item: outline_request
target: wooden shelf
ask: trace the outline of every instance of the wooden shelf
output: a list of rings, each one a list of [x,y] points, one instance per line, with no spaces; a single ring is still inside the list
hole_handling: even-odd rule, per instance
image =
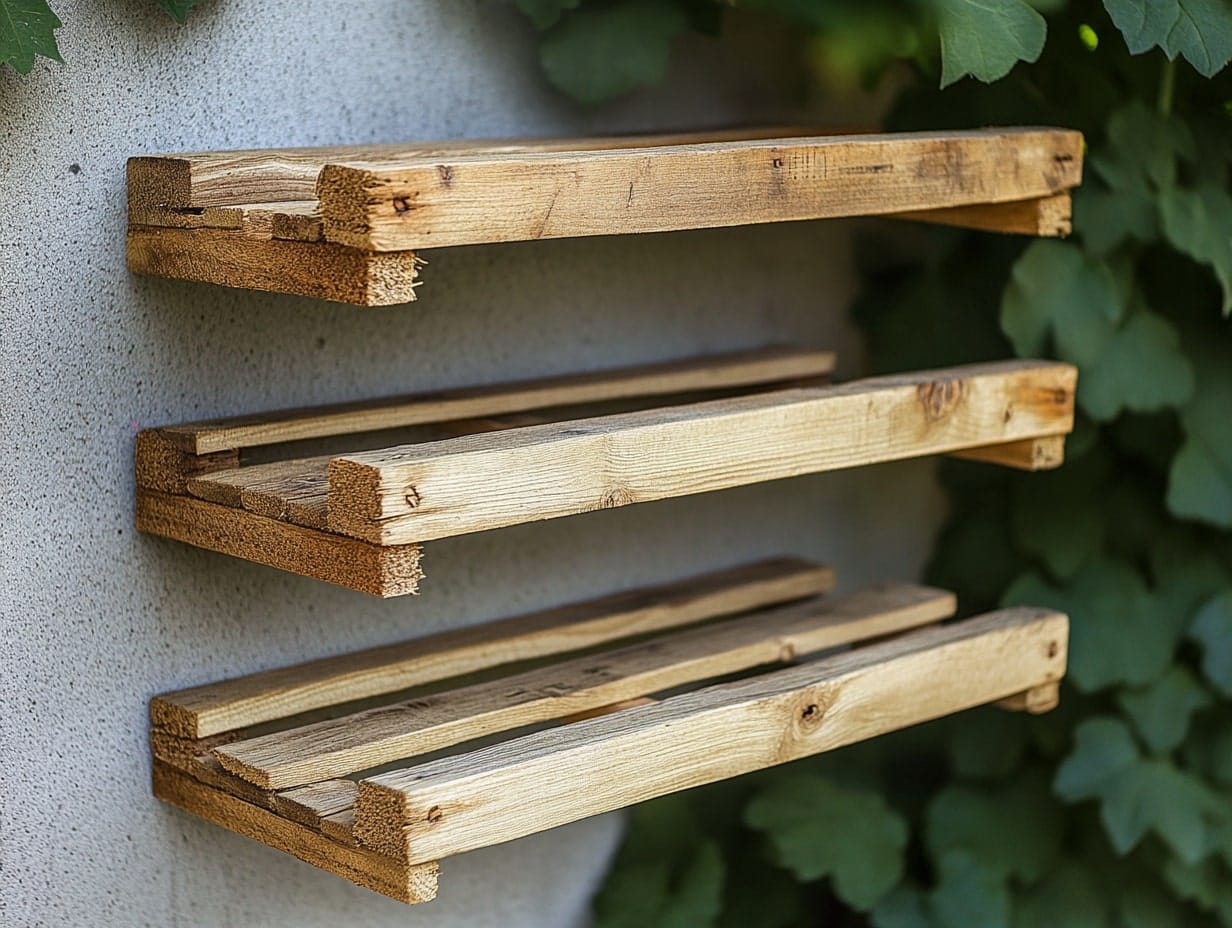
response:
[[[417,591],[422,541],[798,475],[947,452],[1031,470],[1058,466],[1073,421],[1074,367],[1050,362],[1018,361],[968,366],[828,385],[834,357],[828,352],[773,348],[612,371],[145,430],[136,439],[138,529],[384,597]],[[344,442],[345,450],[303,457],[303,442],[324,439]],[[257,450],[281,459],[252,464],[246,457]]]
[[[421,250],[459,245],[582,236],[653,232],[808,219],[882,215],[1028,235],[1064,236],[1070,230],[1070,194],[1081,177],[1082,137],[1075,131],[1041,128],[1005,128],[939,133],[809,135],[775,128],[652,136],[460,142],[182,154],[131,158],[128,165],[128,267],[137,273],[303,295],[362,305],[387,305],[414,300]]]
[[[154,793],[172,804],[396,899],[419,903],[435,896],[439,860],[659,796],[804,757],[985,703],[1040,712],[1054,706],[1066,659],[1067,618],[1049,610],[1018,608],[942,625],[955,609],[951,593],[912,585],[885,585],[829,600],[834,575],[823,567],[785,558],[353,654],[158,696],[151,703]]]

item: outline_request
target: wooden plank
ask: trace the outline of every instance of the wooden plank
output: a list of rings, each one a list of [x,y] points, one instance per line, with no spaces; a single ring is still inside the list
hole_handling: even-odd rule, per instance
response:
[[[1051,237],[1066,237],[1072,232],[1072,205],[1070,192],[1066,191],[1050,195],[1002,203],[972,205],[920,211],[897,213],[894,218],[1011,234]]]
[[[326,242],[305,242],[262,238],[247,234],[241,229],[130,227],[127,239],[128,268],[135,273],[303,296],[364,306],[394,305],[413,301],[419,264],[423,262],[412,253],[401,251],[376,254]]]
[[[378,546],[333,534],[258,516],[249,512],[188,497],[141,489],[137,493],[136,526],[139,530],[382,597],[400,596],[416,592],[423,574],[420,564],[422,550],[416,545]]]
[[[199,455],[186,451],[176,442],[170,440],[157,429],[145,429],[138,433],[135,445],[135,478],[138,487],[168,493],[183,494],[193,479],[204,474],[239,467],[239,456],[237,450],[218,450]]]
[[[467,741],[693,683],[912,628],[953,615],[956,605],[952,593],[907,585],[860,592],[834,601],[816,600],[770,612],[764,612],[526,671],[515,675],[222,745],[212,751],[225,769],[265,789],[280,789],[369,769]]]
[[[1075,369],[1069,365],[1032,361],[1011,361],[870,379],[841,385],[790,390],[502,431],[336,457],[329,464],[328,516],[330,529],[382,545],[421,541],[634,503],[728,488],[750,483],[1067,432],[1072,428]]]
[[[387,162],[329,163],[321,170],[316,189],[327,240],[367,250],[388,251],[577,236],[641,233],[782,221],[887,214],[1011,201],[1052,195],[1078,184],[1081,175],[1082,137],[1078,132],[1054,129],[1009,128],[959,132],[800,137],[717,142],[632,149],[391,159]]]
[[[633,398],[767,385],[831,375],[835,360],[833,352],[770,345],[764,348],[515,382],[395,396],[385,398],[183,424],[162,428],[159,434],[185,451],[200,454],[315,438],[491,416],[555,407]]]
[[[954,456],[965,459],[1001,465],[1028,471],[1055,469],[1064,462],[1065,435],[1056,435],[968,449],[956,452]]]
[[[1059,704],[1060,692],[1059,682],[1050,682],[1014,695],[1001,700],[997,704],[1000,708],[1010,711],[1023,711],[1033,714],[1039,714],[1050,711]]]
[[[167,764],[155,760],[153,767],[153,789],[156,797],[215,824],[290,854],[303,861],[402,902],[414,903],[430,901],[437,893],[438,868],[435,863],[411,866],[363,848],[346,845],[267,810],[205,785]]]
[[[833,572],[827,567],[787,558],[758,562],[661,585],[603,596],[592,600],[343,655],[156,696],[151,702],[151,724],[182,737],[199,738],[344,702],[371,697],[514,662],[580,650],[617,639],[664,630],[813,596],[833,588]]]
[[[256,150],[223,151],[143,156],[128,159],[127,176],[130,213],[161,209],[195,209],[246,204],[315,200],[317,175],[327,163],[421,159],[434,160],[466,154],[509,154],[544,151],[608,149],[740,139],[775,138],[809,131],[801,126],[756,126],[665,133],[569,138],[460,140]]]
[[[1067,617],[1048,610],[1019,608],[902,635],[881,643],[733,683],[721,684],[599,719],[547,730],[477,751],[361,780],[355,806],[355,834],[361,844],[415,863],[495,844],[647,799],[790,761],[1005,697],[1063,676]]]

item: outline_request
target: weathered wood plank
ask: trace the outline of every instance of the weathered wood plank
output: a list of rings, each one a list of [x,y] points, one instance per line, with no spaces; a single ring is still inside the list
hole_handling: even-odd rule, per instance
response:
[[[421,541],[634,503],[728,488],[768,480],[1068,432],[1072,427],[1076,371],[1072,366],[1048,362],[1013,361],[869,379],[836,386],[804,388],[529,427],[335,457],[329,463],[328,522],[330,529],[382,545]]]
[[[576,236],[640,233],[781,221],[889,214],[1022,200],[1056,194],[1076,185],[1081,177],[1082,137],[1078,132],[1054,129],[1008,128],[960,132],[801,137],[716,142],[619,150],[481,154],[328,164],[320,171],[317,192],[326,240],[362,249],[388,251]]]
[[[956,457],[1030,471],[1054,469],[1060,466],[1064,461],[1065,435],[1055,435],[962,450],[954,453]]]
[[[358,402],[286,410],[278,412],[182,424],[159,429],[159,434],[185,451],[200,454],[314,438],[501,415],[537,409],[623,399],[756,386],[827,376],[833,372],[835,357],[832,352],[771,345],[765,348],[516,382],[403,395]]]
[[[382,597],[398,596],[414,593],[423,574],[420,564],[422,551],[418,545],[379,546],[331,533],[258,516],[246,511],[185,496],[172,495],[138,488],[135,526],[139,530]]]
[[[151,700],[151,721],[156,727],[182,737],[196,739],[348,701],[372,697],[513,662],[564,653],[623,638],[673,628],[813,596],[833,588],[834,577],[830,568],[786,558],[753,563],[672,583],[613,594],[583,602],[362,651],[163,694]]]
[[[834,600],[817,600],[685,631],[488,681],[304,726],[221,745],[212,752],[226,770],[266,789],[279,789],[350,774],[478,738],[757,667],[787,661],[826,649],[901,631],[951,616],[956,606],[954,595],[940,590],[904,585],[863,591]]]
[[[1043,237],[1066,237],[1072,232],[1072,209],[1071,194],[1067,191],[1050,195],[1001,203],[966,206],[898,213],[894,218],[1011,234],[1019,234]]]
[[[1019,608],[901,635],[885,642],[732,683],[721,684],[606,717],[540,732],[467,754],[362,779],[355,805],[355,834],[362,845],[416,863],[491,845],[658,796],[790,761],[995,700],[1061,678],[1065,666],[1067,618],[1049,610]]]
[[[203,784],[187,774],[161,761],[155,761],[153,768],[153,789],[156,797],[215,824],[292,855],[299,859],[365,887],[405,903],[425,902],[435,897],[437,890],[438,868],[436,864],[408,865],[363,848],[344,844],[265,809]]]
[[[302,296],[365,306],[386,306],[414,301],[418,266],[423,262],[411,252],[395,251],[379,254],[324,242],[310,242],[265,238],[246,233],[243,229],[144,227],[130,227],[127,238],[128,269],[135,273]]]

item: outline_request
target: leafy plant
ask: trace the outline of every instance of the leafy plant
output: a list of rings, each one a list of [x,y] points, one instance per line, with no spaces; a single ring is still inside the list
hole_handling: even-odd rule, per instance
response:
[[[47,0],[0,0],[0,65],[6,64],[19,73],[26,74],[32,70],[36,58],[40,56],[63,63],[54,33],[64,25],[49,6]],[[188,12],[203,0],[157,0],[160,6],[179,23],[185,23]]]
[[[1085,183],[1075,197],[1074,236],[1066,241],[1033,241],[930,227],[916,251],[899,257],[881,241],[865,261],[867,290],[857,309],[877,371],[888,372],[1012,356],[1054,356],[1079,366],[1078,421],[1062,469],[1029,475],[965,462],[944,462],[940,473],[952,505],[928,569],[929,581],[957,590],[964,613],[1022,602],[1059,607],[1071,615],[1070,668],[1059,709],[1035,718],[986,709],[638,808],[633,828],[596,906],[597,925],[796,926],[872,925],[876,928],[1152,928],[1232,925],[1232,320],[1232,54],[1232,4],[1217,0],[739,0],[729,6],[797,27],[803,66],[869,83],[893,69],[904,88],[890,121],[894,129],[959,128],[998,123],[1059,124],[1083,129],[1089,145]],[[541,30],[550,81],[588,103],[662,79],[664,50],[681,30],[715,31],[727,8],[682,0],[518,0]],[[573,21],[613,16],[621,28],[572,40]],[[670,855],[649,838],[666,818],[674,816]],[[654,900],[628,921],[632,900]]]

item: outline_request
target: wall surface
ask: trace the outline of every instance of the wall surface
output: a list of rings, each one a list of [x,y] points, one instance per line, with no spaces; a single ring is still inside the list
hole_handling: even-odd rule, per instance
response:
[[[137,428],[187,419],[584,369],[788,340],[841,350],[845,375],[859,368],[845,309],[854,290],[849,224],[834,223],[461,249],[431,255],[419,304],[378,311],[131,276],[124,269],[124,158],[140,152],[662,128],[774,117],[703,41],[687,47],[670,90],[590,113],[570,108],[540,83],[528,27],[505,3],[362,0],[358,2],[209,0],[178,28],[149,2],[59,3],[64,68],[42,62],[28,78],[0,72],[0,315],[3,370],[3,632],[0,636],[0,923],[6,926],[394,926],[537,928],[578,924],[620,833],[620,816],[606,816],[446,862],[439,901],[409,909],[160,804],[149,795],[145,705],[152,693],[786,552],[831,560],[846,582],[915,576],[939,509],[929,465],[907,464],[801,479],[433,543],[422,596],[386,602],[133,532],[132,443]]]

